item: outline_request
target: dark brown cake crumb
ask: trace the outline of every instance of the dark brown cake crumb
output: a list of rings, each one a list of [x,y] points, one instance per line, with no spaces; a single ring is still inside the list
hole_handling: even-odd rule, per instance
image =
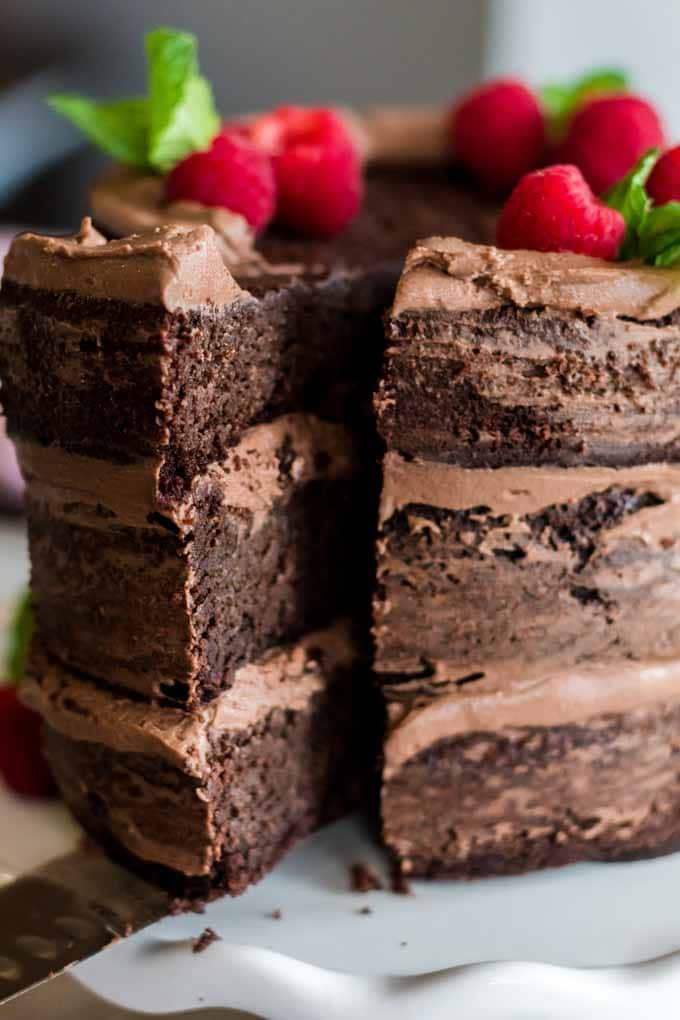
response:
[[[193,953],[200,953],[206,950],[210,945],[216,941],[220,941],[221,937],[210,927],[206,927],[202,933],[198,938],[192,940],[193,945],[192,950]]]
[[[372,909],[368,906],[365,906],[361,908],[356,912],[362,915],[369,915],[373,913]]]
[[[205,899],[191,899],[190,897],[178,896],[172,899],[169,904],[168,910],[169,916],[178,916],[185,913],[192,913],[203,914],[205,911]]]
[[[360,862],[352,864],[350,871],[350,887],[352,892],[365,893],[371,891],[382,890],[383,884],[373,869]]]
[[[410,881],[398,862],[395,862],[391,870],[391,877],[390,888],[393,893],[401,895],[412,895],[413,892]]]
[[[268,917],[274,920],[281,920],[283,916],[282,911],[278,908],[269,913]]]

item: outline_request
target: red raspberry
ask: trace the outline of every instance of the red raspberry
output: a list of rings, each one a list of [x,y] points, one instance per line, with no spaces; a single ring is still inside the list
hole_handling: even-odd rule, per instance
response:
[[[633,94],[603,97],[589,101],[575,113],[560,151],[560,160],[577,165],[596,194],[604,193],[626,174],[648,149],[663,145],[663,129],[658,115],[649,103]]]
[[[625,221],[619,212],[604,205],[593,193],[577,167],[569,165],[556,165],[527,174],[516,186],[501,212],[497,228],[497,243],[501,248],[559,252],[567,251],[609,259],[615,259],[625,234]]]
[[[680,201],[680,145],[666,151],[656,163],[646,183],[647,192],[655,204],[661,205],[671,201]]]
[[[175,166],[166,179],[166,197],[169,202],[185,200],[198,202],[208,206],[219,206],[241,214],[257,232],[262,230],[272,218],[275,205],[275,181],[270,157],[253,144],[239,131],[224,130],[215,137],[209,150],[192,154]]]
[[[248,135],[254,143],[274,156],[294,146],[305,143],[312,144],[339,145],[353,147],[352,138],[344,121],[338,112],[329,108],[314,108],[290,106],[282,106],[251,121],[248,125]]]
[[[356,215],[360,207],[363,189],[360,161],[348,130],[339,114],[329,109],[311,109],[296,107],[282,107],[253,121],[249,128],[251,140],[272,155],[277,187],[277,218],[291,228],[313,236],[328,237],[342,230]]]
[[[545,128],[542,110],[535,95],[521,82],[509,79],[500,79],[487,83],[467,94],[452,110],[450,124],[454,154],[457,160],[472,173],[487,190],[495,192],[507,191],[527,172],[539,165],[545,146]]]
[[[16,689],[12,687],[0,687],[0,774],[10,789],[25,796],[46,797],[55,793],[55,785],[42,751],[42,721],[39,715],[20,703],[17,698]]]

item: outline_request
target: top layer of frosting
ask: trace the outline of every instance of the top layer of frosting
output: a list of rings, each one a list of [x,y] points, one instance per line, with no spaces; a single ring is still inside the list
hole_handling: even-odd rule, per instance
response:
[[[49,725],[73,739],[99,743],[121,752],[136,752],[159,756],[200,780],[209,778],[212,746],[223,732],[242,730],[256,723],[279,706],[294,711],[304,709],[314,692],[321,689],[337,668],[350,666],[356,655],[347,623],[340,622],[326,630],[311,634],[297,644],[271,650],[256,662],[247,664],[237,671],[232,687],[192,716],[177,708],[154,706],[112,694],[88,681],[84,681],[51,661],[34,656],[33,672],[22,689],[22,698],[42,715]]]
[[[29,233],[22,234],[15,238],[5,261],[4,275],[17,283],[46,290],[75,292],[81,296],[98,299],[108,298],[137,303],[160,304],[170,311],[193,308],[208,304],[226,306],[249,295],[236,284],[224,263],[213,232],[206,224],[192,227],[172,225],[159,227],[149,232],[109,242],[93,227],[90,218],[85,218],[77,234],[64,237],[51,237]]]
[[[680,304],[680,268],[662,269],[631,263],[623,265],[571,253],[544,253],[532,251],[506,251],[490,246],[471,244],[455,238],[432,237],[421,242],[409,253],[397,291],[392,311],[394,317],[409,311],[434,310],[456,312],[487,309],[510,304],[520,307],[546,307],[554,310],[610,317],[628,316],[640,320],[659,319],[675,311]]]

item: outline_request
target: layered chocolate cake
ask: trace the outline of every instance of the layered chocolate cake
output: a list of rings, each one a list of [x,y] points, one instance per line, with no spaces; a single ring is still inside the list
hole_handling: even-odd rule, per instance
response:
[[[677,725],[680,719],[680,585],[677,572],[680,478],[676,373],[680,363],[679,272],[611,263],[579,255],[499,250],[444,237],[417,244],[407,260],[388,322],[388,351],[376,408],[385,443],[375,606],[376,665],[388,706],[382,802],[385,839],[405,870],[414,874],[464,876],[513,872],[586,858],[612,859],[658,853],[680,845]]]
[[[458,183],[442,160],[443,114],[383,112],[352,121],[369,164],[365,200],[358,218],[333,240],[302,239],[272,227],[257,239],[237,215],[192,204],[161,206],[158,179],[117,169],[94,189],[93,212],[110,241],[88,221],[71,237],[20,236],[7,257],[0,301],[0,368],[5,409],[26,480],[33,596],[37,625],[26,697],[47,719],[47,749],[65,798],[88,831],[113,852],[192,898],[239,891],[262,874],[293,841],[347,808],[369,790],[383,723],[367,667],[378,487],[377,444],[370,408],[383,346],[382,313],[392,296],[406,249],[419,235],[440,225],[477,239],[487,236],[489,207]]]
[[[590,858],[612,859],[658,853],[680,845],[680,651],[678,370],[680,366],[680,270],[601,261],[571,251],[598,251],[613,260],[641,227],[593,196],[577,167],[555,167],[524,176],[501,216],[508,248],[541,247],[544,252],[490,248],[494,208],[454,168],[451,127],[457,125],[456,155],[483,184],[507,187],[544,157],[545,113],[525,87],[503,81],[469,100],[486,108],[482,145],[445,109],[348,111],[289,108],[221,125],[204,82],[190,138],[180,89],[173,108],[172,137],[158,140],[153,117],[142,133],[100,124],[104,148],[127,151],[131,166],[112,168],[92,190],[92,215],[72,237],[19,236],[7,258],[0,300],[0,372],[3,404],[26,479],[36,630],[25,697],[47,720],[47,749],[65,798],[87,830],[114,854],[192,899],[239,892],[263,874],[294,841],[351,806],[368,787],[385,723],[369,675],[371,598],[374,594],[375,669],[387,707],[382,796],[384,838],[405,873],[470,877]],[[182,46],[187,95],[196,84],[195,39],[162,28],[148,38],[151,110]],[[86,104],[91,131],[102,107],[61,95],[53,103],[75,121]]]

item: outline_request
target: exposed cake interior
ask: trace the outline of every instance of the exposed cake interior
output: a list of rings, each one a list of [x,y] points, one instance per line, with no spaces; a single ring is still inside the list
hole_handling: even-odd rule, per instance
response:
[[[283,416],[245,431],[221,462],[212,464],[173,507],[161,507],[155,494],[152,463],[101,466],[97,461],[30,443],[20,445],[20,455],[28,487],[29,533],[35,606],[44,647],[66,665],[115,686],[124,686],[152,698],[168,698],[191,706],[210,699],[233,682],[236,669],[268,648],[322,626],[351,609],[359,614],[358,604],[370,581],[370,529],[365,518],[367,484],[352,435],[342,426],[302,414]]]
[[[37,652],[25,697],[47,720],[49,757],[68,803],[87,830],[115,852],[180,892],[202,899],[225,892],[235,894],[259,878],[295,841],[355,803],[363,789],[376,723],[368,717],[367,678],[357,669],[357,652],[347,624],[338,624],[328,630],[308,635],[300,644],[275,650],[240,670],[233,687],[196,714],[128,699],[69,672]]]
[[[680,587],[676,582],[677,544],[680,539],[680,465],[664,463],[622,468],[596,467],[523,467],[467,469],[432,461],[408,460],[391,451],[384,459],[375,608],[376,668],[383,673],[418,674],[436,671],[442,663],[452,676],[483,675],[489,666],[503,665],[508,676],[534,662],[567,665],[585,660],[680,656]]]
[[[387,323],[388,348],[376,406],[378,426],[386,444],[379,522],[375,608],[376,665],[388,707],[382,802],[384,838],[406,872],[463,877],[508,873],[584,859],[614,859],[663,853],[680,845],[676,772],[680,645],[678,580],[680,420],[675,376],[680,363],[679,272],[607,263],[583,256],[500,250],[448,238],[430,238],[410,252]]]
[[[388,352],[377,404],[380,431],[389,447],[410,455],[452,462],[461,466],[568,465],[594,464],[619,466],[676,456],[680,405],[673,383],[678,367],[677,330],[680,272],[636,265],[619,265],[573,254],[507,251],[437,236],[417,245],[408,256],[388,322]]]
[[[389,714],[382,801],[385,838],[408,872],[421,875],[463,877],[513,873],[585,859],[622,859],[666,853],[680,846],[677,726],[680,720],[679,661],[643,662],[591,663],[560,670],[526,669],[510,688],[501,665],[487,680],[486,689],[479,693],[474,682],[462,687],[441,677],[429,689],[425,684],[399,685],[387,691]]]

